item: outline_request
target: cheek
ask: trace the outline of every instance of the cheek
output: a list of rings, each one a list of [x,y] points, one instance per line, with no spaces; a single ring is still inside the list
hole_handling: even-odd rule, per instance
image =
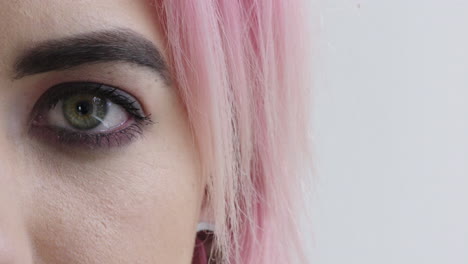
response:
[[[61,160],[50,164],[38,162],[33,192],[34,196],[29,225],[38,257],[45,263],[190,263],[203,192],[198,158],[184,119],[172,118],[170,123],[163,119],[152,130],[150,134],[114,156],[79,162],[74,159],[57,157],[53,152],[46,160]]]

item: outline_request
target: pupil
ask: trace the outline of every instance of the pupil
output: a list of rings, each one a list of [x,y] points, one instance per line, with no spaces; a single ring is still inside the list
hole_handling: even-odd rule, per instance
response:
[[[92,111],[92,105],[87,101],[81,101],[76,104],[76,110],[78,114],[82,116],[89,115]]]

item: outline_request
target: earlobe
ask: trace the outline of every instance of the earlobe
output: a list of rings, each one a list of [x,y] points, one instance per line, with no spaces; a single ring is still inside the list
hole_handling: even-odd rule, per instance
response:
[[[215,229],[215,228],[214,224],[207,222],[199,222],[197,226],[197,233],[201,231],[210,232],[214,233]]]
[[[210,229],[208,230],[214,231],[214,215],[212,203],[209,200],[209,195],[205,185],[205,187],[203,193],[203,197],[201,200],[200,210],[197,228],[197,232],[201,230],[200,228],[199,230],[200,224],[202,225],[202,229],[205,228]]]
[[[207,202],[206,195],[202,203],[199,220],[196,230],[196,238],[192,264],[205,264],[212,263],[212,252],[214,237],[215,227],[213,213],[211,207]]]
[[[200,264],[217,263],[214,258],[213,251],[213,246],[215,230],[214,215],[212,207],[208,201],[208,194],[205,188],[204,196],[202,201],[200,210],[199,221],[196,228],[196,234],[194,251],[192,260],[192,264]]]

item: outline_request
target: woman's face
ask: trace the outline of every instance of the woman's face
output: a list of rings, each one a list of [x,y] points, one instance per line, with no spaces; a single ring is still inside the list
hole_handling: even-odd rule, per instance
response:
[[[197,150],[193,141],[185,111],[174,87],[168,79],[165,63],[161,60],[166,58],[164,39],[158,24],[155,10],[149,1],[127,0],[16,0],[12,1],[0,1],[0,232],[0,263],[190,263],[204,191]]]

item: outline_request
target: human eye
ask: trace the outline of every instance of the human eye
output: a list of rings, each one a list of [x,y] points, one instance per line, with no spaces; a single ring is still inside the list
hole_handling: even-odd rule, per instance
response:
[[[48,89],[39,99],[33,109],[30,132],[47,143],[67,145],[77,147],[86,147],[90,149],[120,146],[129,143],[139,135],[143,133],[143,126],[153,123],[147,114],[145,114],[139,101],[134,97],[121,89],[104,84],[88,82],[69,82],[56,85]]]

